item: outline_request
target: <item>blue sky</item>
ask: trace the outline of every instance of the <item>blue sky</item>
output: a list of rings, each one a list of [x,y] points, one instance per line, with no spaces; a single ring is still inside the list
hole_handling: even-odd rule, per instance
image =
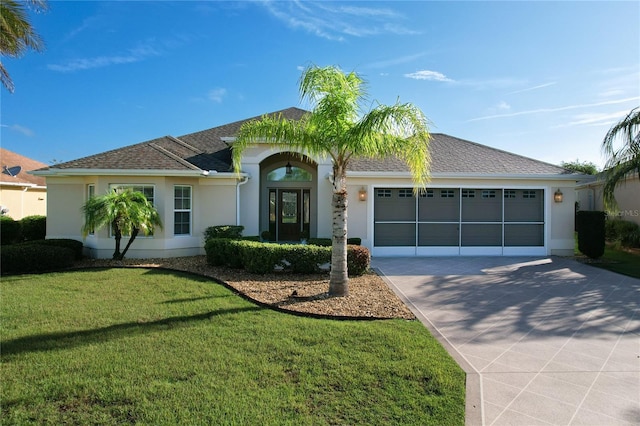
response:
[[[30,15],[32,24],[46,42],[45,52],[31,52],[16,60],[2,59],[15,83],[14,95],[1,88],[0,134],[2,147],[43,162],[66,161],[166,135],[178,136],[293,106],[304,107],[299,101],[298,82],[302,69],[310,64],[331,65],[359,73],[368,83],[368,105],[411,102],[420,107],[431,121],[431,132],[444,133],[556,164],[577,159],[603,165],[600,144],[609,127],[640,103],[640,2],[619,2],[291,2],[279,1],[207,2],[51,1],[49,12]]]

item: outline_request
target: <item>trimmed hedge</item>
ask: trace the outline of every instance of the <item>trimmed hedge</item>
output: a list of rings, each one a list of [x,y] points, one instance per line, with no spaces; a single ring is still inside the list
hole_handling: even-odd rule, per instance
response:
[[[25,241],[44,240],[46,236],[46,216],[38,215],[33,215],[31,216],[27,216],[21,219],[20,222],[22,226],[22,236]]]
[[[28,243],[4,246],[0,254],[0,270],[2,274],[13,274],[43,272],[59,270],[73,265],[75,257],[74,251],[72,249],[55,245],[33,244]]]
[[[16,243],[22,241],[22,226],[20,221],[16,221],[11,217],[2,215],[0,218],[0,243],[3,245],[15,244]]]
[[[208,263],[214,266],[226,266],[234,268],[243,268],[252,273],[263,274],[273,272],[276,266],[295,273],[307,274],[320,272],[320,267],[330,262],[331,258],[331,248],[315,245],[300,245],[265,243],[242,240],[218,239],[210,239],[205,246]],[[356,276],[364,274],[369,268],[370,262],[370,251],[365,247],[351,245],[347,247],[348,269],[349,276]]]
[[[329,247],[332,246],[332,239],[330,238],[310,238],[306,241],[310,245],[325,246]],[[355,237],[351,238],[347,238],[347,244],[350,245],[361,245],[361,238]]]
[[[593,259],[599,258],[604,254],[605,246],[605,212],[599,211],[578,211],[576,215],[576,222],[578,233],[578,248],[581,253]]]
[[[211,239],[217,238],[240,239],[242,236],[242,231],[244,230],[244,226],[230,225],[223,225],[219,226],[212,226],[207,228],[204,233],[204,237],[205,243]]]

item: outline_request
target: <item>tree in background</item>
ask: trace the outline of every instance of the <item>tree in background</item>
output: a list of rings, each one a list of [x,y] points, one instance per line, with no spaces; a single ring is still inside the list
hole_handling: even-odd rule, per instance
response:
[[[566,169],[576,172],[588,175],[594,175],[598,173],[598,168],[594,163],[590,162],[580,162],[577,158],[575,161],[565,162],[561,162],[560,166]]]
[[[311,66],[304,71],[299,83],[299,90],[303,101],[308,100],[313,107],[312,112],[299,121],[266,116],[259,120],[246,123],[242,126],[233,145],[233,160],[235,172],[240,172],[242,154],[247,147],[259,141],[263,141],[299,152],[326,158],[330,156],[333,166],[333,194],[331,203],[333,214],[332,249],[329,294],[333,296],[348,296],[347,244],[347,199],[346,180],[349,161],[354,157],[381,158],[394,155],[404,160],[408,165],[416,187],[424,187],[428,179],[430,159],[428,148],[430,138],[426,118],[420,109],[411,104],[380,105],[363,114],[361,106],[364,100],[364,81],[355,73],[345,73],[336,67],[323,67]]]
[[[602,145],[602,150],[607,159],[605,166],[605,181],[603,189],[603,195],[605,206],[608,210],[617,210],[617,203],[614,196],[615,188],[633,173],[640,174],[640,106],[630,111],[626,117],[616,124],[609,130],[604,139]]]
[[[111,225],[115,240],[115,250],[113,254],[113,260],[122,260],[134,240],[141,231],[146,235],[152,234],[156,226],[162,227],[162,223],[159,215],[152,203],[147,200],[143,193],[127,189],[117,189],[103,196],[92,197],[82,207],[85,217],[85,222],[81,230],[86,238],[87,234],[105,226]],[[129,240],[124,250],[120,252],[121,237],[129,235]]]
[[[29,48],[38,51],[43,50],[44,44],[39,35],[35,32],[27,18],[27,6],[39,13],[48,9],[47,0],[0,0],[0,55],[15,58],[21,57]],[[2,84],[10,93],[14,93],[14,84],[8,72],[0,61],[0,80]]]

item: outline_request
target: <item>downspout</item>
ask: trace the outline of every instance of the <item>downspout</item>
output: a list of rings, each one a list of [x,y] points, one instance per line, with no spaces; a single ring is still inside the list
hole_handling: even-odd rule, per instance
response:
[[[236,188],[236,225],[239,226],[240,224],[240,186],[245,184],[249,181],[249,177],[243,177],[242,179],[237,181]]]

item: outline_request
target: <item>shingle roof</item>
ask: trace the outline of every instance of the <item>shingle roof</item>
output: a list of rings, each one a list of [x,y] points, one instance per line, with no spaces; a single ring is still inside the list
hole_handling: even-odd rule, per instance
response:
[[[29,158],[3,148],[0,148],[0,160],[2,169],[0,173],[0,182],[4,183],[46,186],[45,177],[35,176],[26,172],[38,169],[48,166],[46,164]],[[8,169],[15,166],[21,166],[21,172],[14,176],[9,173]]]
[[[432,133],[430,143],[431,165],[431,173],[454,174],[520,175],[550,174],[571,174],[571,172],[561,167],[536,160],[444,134]],[[402,160],[393,157],[382,160],[356,159],[351,161],[349,170],[367,172],[405,172],[409,170],[407,166]]]
[[[168,136],[52,166],[57,169],[163,170],[170,171],[197,170],[214,170],[220,172],[231,172],[231,150],[222,138],[233,137],[244,123],[262,117],[258,116],[178,137]],[[443,134],[433,133],[430,145],[431,161],[431,173],[456,174],[520,175],[552,174],[559,175],[572,173],[561,167]],[[393,172],[398,173],[409,172],[405,162],[393,157],[379,160],[365,159],[351,159],[349,170],[355,172]],[[300,120],[308,111],[293,107],[268,114],[280,115],[286,119]]]

